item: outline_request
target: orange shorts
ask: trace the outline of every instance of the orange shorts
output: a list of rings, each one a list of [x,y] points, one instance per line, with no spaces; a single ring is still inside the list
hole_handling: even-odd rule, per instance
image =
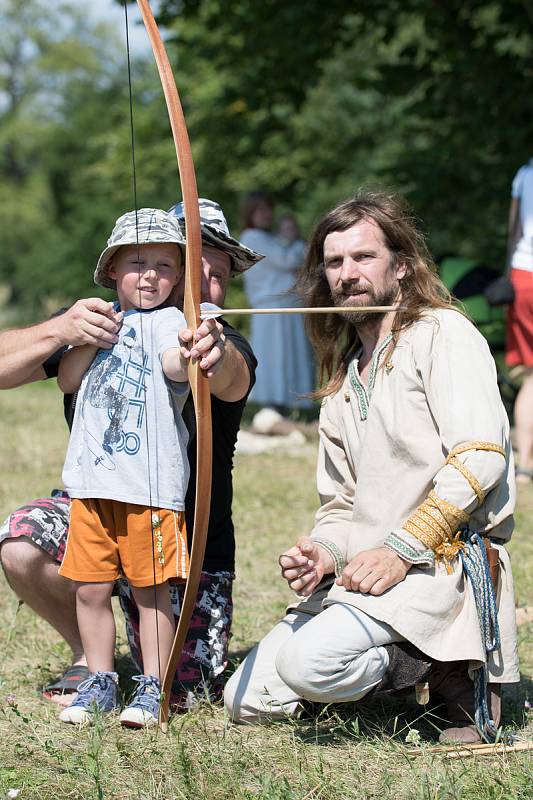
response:
[[[154,586],[154,569],[156,585],[171,579],[186,579],[189,565],[184,513],[165,509],[151,509],[144,506],[105,499],[72,499],[69,530],[64,559],[59,570],[61,575],[79,582],[109,582],[125,575],[134,587]]]

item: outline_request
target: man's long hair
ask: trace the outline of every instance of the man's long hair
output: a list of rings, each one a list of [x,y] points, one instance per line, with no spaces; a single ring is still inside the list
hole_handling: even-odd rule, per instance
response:
[[[364,219],[379,225],[394,264],[403,264],[407,267],[406,275],[400,281],[402,310],[396,312],[393,327],[393,347],[399,333],[419,319],[428,308],[449,308],[452,304],[451,295],[440,279],[424,239],[409,210],[399,198],[383,193],[359,192],[353,199],[349,199],[333,209],[317,223],[310,242],[307,258],[299,276],[297,287],[305,307],[332,305],[332,295],[325,275],[323,246],[326,238],[332,232],[345,231]],[[356,328],[340,314],[308,315],[306,327],[318,361],[320,387],[314,394],[314,398],[322,398],[338,391],[345,377],[349,363],[360,344]]]

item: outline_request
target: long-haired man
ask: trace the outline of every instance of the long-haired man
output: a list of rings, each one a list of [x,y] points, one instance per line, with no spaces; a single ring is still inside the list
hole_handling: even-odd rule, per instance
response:
[[[450,296],[438,277],[421,234],[400,200],[387,195],[363,193],[331,210],[316,226],[300,281],[304,305],[335,305],[353,308],[353,313],[310,316],[309,333],[317,355],[322,385],[315,395],[322,399],[317,480],[320,502],[313,530],[280,557],[281,573],[301,599],[246,659],[226,686],[226,704],[233,721],[248,722],[299,714],[302,699],[324,703],[358,701],[370,692],[426,685],[445,701],[448,724],[443,735],[458,741],[474,741],[499,722],[499,684],[518,681],[512,574],[503,543],[511,537],[515,493],[508,421],[499,397],[494,364],[485,340],[464,315],[453,307]],[[498,612],[501,634],[488,654],[481,631],[476,594],[490,591],[485,546],[499,563]],[[479,569],[479,585],[465,575],[463,564],[473,560]],[[391,306],[385,314],[365,313],[365,306]],[[472,675],[479,690],[475,704]]]

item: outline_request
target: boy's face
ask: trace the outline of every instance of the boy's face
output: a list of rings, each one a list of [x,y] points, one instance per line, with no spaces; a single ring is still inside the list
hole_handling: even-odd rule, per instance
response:
[[[183,273],[181,252],[177,244],[169,243],[150,243],[148,244],[122,246],[113,256],[109,264],[108,275],[116,281],[117,292],[121,307],[125,311],[135,308],[150,309],[158,307],[166,301]]]

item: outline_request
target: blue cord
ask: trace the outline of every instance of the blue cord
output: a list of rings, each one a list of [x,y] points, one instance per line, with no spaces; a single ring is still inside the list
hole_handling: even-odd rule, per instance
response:
[[[479,534],[468,529],[462,529],[462,536],[465,543],[464,549],[460,551],[464,570],[472,585],[484,648],[487,655],[500,647],[500,634],[498,622],[496,598],[484,544]],[[475,723],[483,737],[489,742],[493,741],[497,738],[498,730],[490,714],[487,695],[488,683],[488,672],[486,664],[474,672]]]

